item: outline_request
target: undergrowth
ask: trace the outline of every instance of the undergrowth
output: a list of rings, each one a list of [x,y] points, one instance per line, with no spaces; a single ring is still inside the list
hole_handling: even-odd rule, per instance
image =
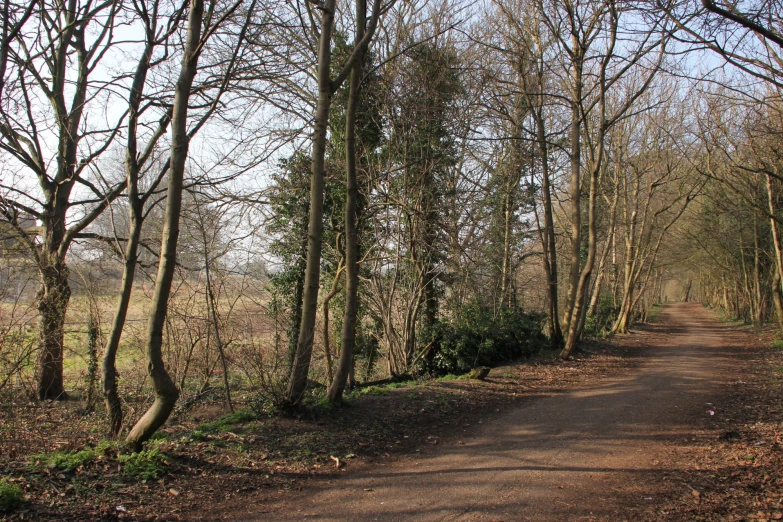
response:
[[[517,307],[506,307],[495,309],[474,301],[464,305],[451,317],[437,322],[423,334],[425,338],[431,339],[429,352],[421,357],[418,363],[418,371],[435,376],[454,375],[464,374],[479,366],[491,367],[535,354],[547,347],[548,343],[541,329],[542,317],[528,313]]]
[[[213,422],[203,424],[192,431],[190,437],[193,440],[203,440],[210,434],[224,433],[230,431],[235,425],[255,420],[259,417],[254,412],[248,409],[242,409],[227,415]]]
[[[136,453],[120,454],[121,442],[103,441],[94,448],[90,447],[77,451],[61,451],[44,454],[37,454],[30,457],[29,461],[33,468],[41,468],[56,469],[66,472],[76,471],[101,457],[116,456],[116,460],[121,466],[121,474],[145,481],[158,478],[165,473],[165,455],[161,453],[158,448],[154,448]]]
[[[149,450],[118,456],[118,461],[122,466],[121,474],[145,481],[157,479],[165,473],[165,455],[159,452],[158,448],[154,448]]]
[[[5,512],[13,510],[20,506],[24,502],[23,490],[19,485],[12,483],[6,478],[0,478],[0,512]]]
[[[28,459],[34,467],[42,467],[52,469],[57,469],[68,472],[75,470],[87,464],[100,456],[103,456],[118,452],[120,443],[111,441],[103,441],[94,447],[88,447],[82,450],[76,451],[60,451],[33,455]]]

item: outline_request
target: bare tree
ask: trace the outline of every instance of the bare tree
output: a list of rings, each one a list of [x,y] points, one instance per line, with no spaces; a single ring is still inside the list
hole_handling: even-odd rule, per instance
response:
[[[63,324],[70,297],[66,257],[71,244],[124,189],[125,182],[91,176],[93,163],[111,144],[119,132],[126,113],[110,115],[105,122],[87,118],[92,107],[108,104],[121,80],[104,69],[117,48],[115,29],[122,17],[121,1],[87,2],[72,0],[66,3],[39,1],[24,7],[5,2],[2,48],[0,52],[3,91],[0,95],[0,148],[9,154],[21,170],[34,174],[38,182],[38,192],[16,180],[3,180],[0,185],[2,214],[30,249],[38,267],[41,279],[38,306],[40,317],[40,344],[37,368],[37,394],[40,399],[65,398],[63,379]],[[20,210],[41,222],[40,230],[32,233],[21,228],[17,217]],[[28,28],[21,34],[21,25]]]
[[[237,9],[239,3],[232,4],[223,12],[219,11],[217,1],[211,0],[205,11],[204,0],[191,0],[188,18],[187,32],[180,74],[177,81],[172,109],[171,127],[172,131],[170,161],[165,214],[157,276],[149,320],[146,348],[149,374],[155,391],[155,401],[130,432],[126,440],[138,451],[142,445],[169,417],[179,396],[179,391],[165,368],[162,353],[163,332],[172,280],[175,270],[185,167],[191,137],[187,127],[188,104],[194,79],[198,70],[198,61],[207,41],[227,18]]]

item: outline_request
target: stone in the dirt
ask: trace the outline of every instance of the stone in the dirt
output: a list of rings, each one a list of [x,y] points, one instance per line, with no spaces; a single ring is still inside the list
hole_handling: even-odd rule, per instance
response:
[[[490,368],[484,366],[480,366],[473,369],[468,373],[468,379],[484,380],[488,375],[490,371]]]

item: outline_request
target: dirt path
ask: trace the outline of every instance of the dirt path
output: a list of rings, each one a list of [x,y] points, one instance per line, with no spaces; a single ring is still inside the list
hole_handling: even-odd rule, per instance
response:
[[[688,438],[709,420],[709,404],[729,377],[735,355],[723,339],[729,328],[719,323],[697,304],[673,304],[663,309],[659,325],[629,337],[650,346],[640,367],[622,376],[607,379],[599,386],[538,399],[477,429],[466,427],[463,439],[436,446],[425,454],[360,471],[350,471],[335,479],[316,481],[299,492],[289,492],[275,503],[238,508],[233,520],[310,520],[333,521],[358,520],[484,521],[621,520],[643,510],[646,502],[652,507],[664,492],[658,479],[676,459],[671,442]]]

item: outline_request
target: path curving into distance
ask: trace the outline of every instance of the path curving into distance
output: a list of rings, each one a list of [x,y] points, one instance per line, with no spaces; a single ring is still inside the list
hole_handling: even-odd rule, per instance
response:
[[[731,369],[737,359],[730,342],[730,326],[717,322],[710,312],[693,303],[664,306],[657,324],[627,336],[626,341],[648,344],[640,366],[623,374],[603,380],[599,386],[539,398],[488,423],[464,440],[438,446],[431,454],[412,457],[308,484],[301,492],[291,492],[275,502],[245,508],[231,520],[260,521],[314,520],[319,521],[572,521],[632,519],[648,502],[651,510],[664,491],[656,491],[648,485],[671,464],[673,442],[687,439],[704,424],[712,399],[731,376]]]

